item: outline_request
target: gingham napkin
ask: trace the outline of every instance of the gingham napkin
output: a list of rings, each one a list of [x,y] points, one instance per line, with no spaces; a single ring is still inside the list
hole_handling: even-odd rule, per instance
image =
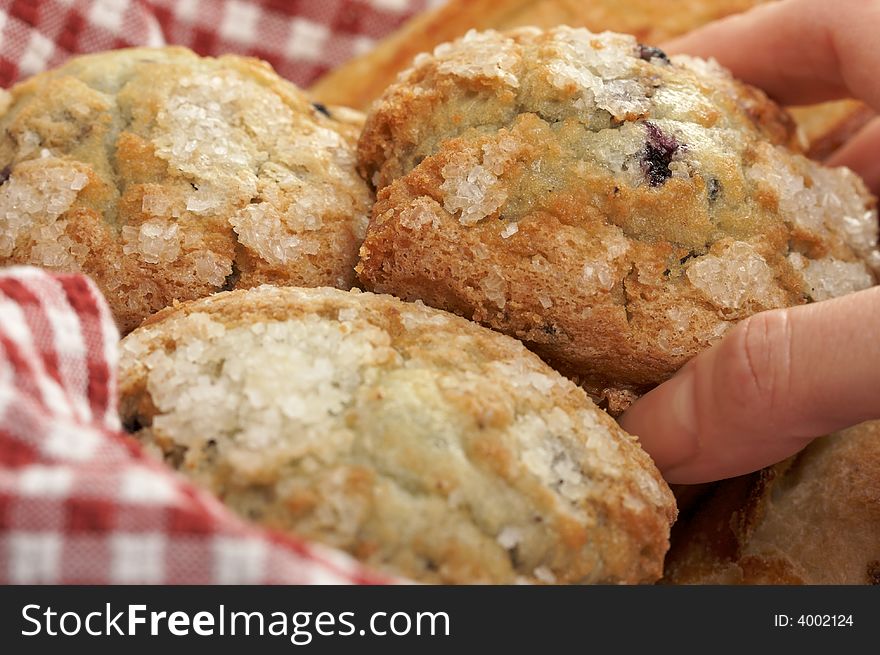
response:
[[[0,583],[379,583],[393,580],[369,572],[345,555],[289,536],[259,529],[238,519],[213,498],[144,455],[139,447],[121,432],[116,412],[117,333],[106,305],[94,285],[85,276],[52,274],[32,268],[0,268]],[[303,86],[340,61],[366,49],[426,4],[425,0],[0,0],[0,82],[3,86],[60,63],[73,54],[134,45],[185,44],[203,55],[230,52],[254,55],[270,61],[281,74]]]
[[[230,52],[255,56],[269,61],[282,76],[304,87],[322,74],[353,56],[369,50],[374,43],[398,27],[408,18],[437,1],[425,0],[0,0],[0,85],[6,87],[22,78],[58,65],[74,54],[131,46],[184,45],[203,55],[216,55]]]
[[[213,498],[144,454],[134,441],[120,432],[116,401],[117,332],[107,306],[94,284],[85,276],[54,274],[30,267],[0,269],[0,583],[175,583],[180,584],[245,583],[380,583],[388,580],[369,572],[343,554],[292,537],[258,529],[238,519]]]

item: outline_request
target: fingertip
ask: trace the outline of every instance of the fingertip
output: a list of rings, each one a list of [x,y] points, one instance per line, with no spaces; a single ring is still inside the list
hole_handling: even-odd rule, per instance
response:
[[[753,472],[795,454],[816,437],[878,415],[876,360],[872,353],[880,353],[874,335],[864,329],[866,308],[880,291],[868,290],[842,298],[799,308],[774,310],[753,315],[731,329],[720,343],[694,358],[684,371],[634,404],[622,422],[624,428],[640,437],[644,448],[651,454],[668,482],[688,484],[716,480]]]
[[[876,155],[880,147],[880,118],[873,118],[823,163],[829,166],[846,166],[858,174],[875,195],[880,193],[880,158]]]
[[[619,421],[624,430],[637,437],[645,451],[649,453],[661,471],[679,466],[697,456],[699,449],[696,398],[696,381],[691,367],[686,367],[675,376],[650,392],[636,402],[621,416]]]
[[[642,446],[652,457],[666,480],[671,483],[691,484],[716,480],[750,472],[782,459],[798,449],[787,442],[787,430],[794,419],[786,397],[790,368],[787,344],[791,338],[786,311],[757,314],[743,321],[731,330],[720,343],[700,354],[675,376],[636,402],[621,418],[622,427],[639,438]]]
[[[684,53],[704,58],[713,57],[742,81],[755,85],[783,104],[808,104],[850,96],[857,97],[880,109],[880,96],[874,71],[878,48],[870,32],[880,14],[880,4],[848,0],[846,9],[831,8],[823,0],[765,2],[745,12],[720,19],[662,45],[671,54]]]
[[[730,32],[736,35],[743,31],[747,31],[747,25],[755,18],[754,14],[762,10],[764,4],[745,12],[733,14],[716,19],[697,28],[687,33],[668,40],[659,45],[668,54],[686,54],[706,58],[718,55],[719,37],[723,43]]]

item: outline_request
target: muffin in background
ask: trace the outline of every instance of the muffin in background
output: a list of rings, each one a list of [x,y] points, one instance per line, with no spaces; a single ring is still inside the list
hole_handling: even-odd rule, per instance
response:
[[[871,421],[816,440],[799,454],[779,464],[746,476],[725,480],[704,488],[685,511],[673,530],[672,547],[667,557],[664,584],[880,584],[880,421]]]
[[[60,68],[28,79],[10,90],[0,108],[0,264],[32,264],[63,271],[81,271],[94,278],[109,302],[121,331],[128,332],[150,314],[176,300],[194,299],[216,291],[269,283],[350,288],[355,281],[353,270],[373,196],[355,170],[355,144],[363,118],[354,111],[311,103],[307,96],[260,61],[233,56],[202,58],[182,48],[120,50],[76,58]]]
[[[441,311],[369,293],[267,286],[219,294],[164,310],[126,337],[121,344],[121,414],[126,428],[162,458],[247,518],[346,550],[373,567],[419,581],[447,583],[637,583],[659,579],[676,510],[670,490],[646,453],[573,383],[559,375],[517,341]]]

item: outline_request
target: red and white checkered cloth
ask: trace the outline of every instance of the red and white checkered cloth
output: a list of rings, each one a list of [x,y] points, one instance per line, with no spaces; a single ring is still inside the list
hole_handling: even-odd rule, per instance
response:
[[[25,77],[60,64],[72,55],[130,46],[184,45],[203,55],[216,55],[230,52],[255,56],[270,62],[280,75],[302,86],[307,86],[319,76],[355,55],[366,51],[412,16],[439,0],[0,0],[0,86],[6,87]]]
[[[96,287],[85,276],[54,274],[28,267],[0,269],[0,583],[114,583],[237,584],[382,583],[390,580],[369,572],[346,555],[291,537],[256,528],[237,518],[217,500],[146,455],[135,442],[120,431],[116,400],[117,333],[107,306]]]
[[[92,283],[81,275],[54,275],[32,268],[0,268],[0,583],[376,583],[392,581],[367,571],[344,554],[288,536],[260,529],[237,518],[212,497],[145,456],[137,444],[120,432],[116,403],[117,334],[104,301]],[[134,45],[185,44],[203,55],[236,52],[269,60],[281,74],[302,86],[355,53],[362,52],[432,0],[0,0],[0,83],[4,87],[80,53]]]

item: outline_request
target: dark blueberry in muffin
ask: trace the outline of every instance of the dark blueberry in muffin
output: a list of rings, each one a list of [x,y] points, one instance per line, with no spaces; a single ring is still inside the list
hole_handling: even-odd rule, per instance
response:
[[[651,186],[661,186],[671,175],[669,164],[680,145],[675,138],[662,132],[657,126],[649,122],[645,122],[647,137],[643,158],[642,166]]]
[[[707,181],[708,198],[710,202],[715,202],[721,194],[721,184],[719,180],[714,177],[710,177]]]
[[[323,103],[316,102],[312,102],[312,106],[320,113],[329,118],[332,118],[331,112],[329,110]]]
[[[656,57],[665,63],[669,64],[670,60],[667,54],[661,49],[656,47],[643,44],[639,44],[638,49],[639,57],[644,60],[649,61]]]

